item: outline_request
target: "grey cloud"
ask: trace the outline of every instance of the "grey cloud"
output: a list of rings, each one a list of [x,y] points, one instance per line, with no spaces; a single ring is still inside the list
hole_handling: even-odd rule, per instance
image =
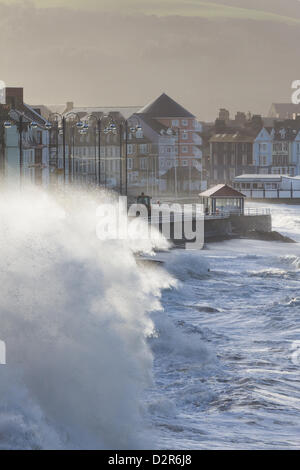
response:
[[[129,104],[143,105],[164,90],[203,119],[214,118],[219,106],[226,106],[235,111],[239,109],[266,112],[271,101],[290,100],[290,85],[292,80],[300,79],[297,60],[300,35],[299,27],[279,23],[230,20],[211,20],[200,18],[162,17],[138,15],[134,17],[115,14],[54,9],[46,10],[27,5],[23,8],[10,6],[1,7],[0,24],[0,52],[1,56],[0,77],[12,86],[24,85],[26,100],[32,103],[61,103],[72,99],[78,104],[125,105]]]

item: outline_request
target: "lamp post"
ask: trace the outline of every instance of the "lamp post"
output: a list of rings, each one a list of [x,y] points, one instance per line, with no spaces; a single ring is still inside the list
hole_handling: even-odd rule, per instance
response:
[[[23,175],[23,168],[24,164],[23,157],[23,134],[25,125],[24,119],[25,117],[23,113],[19,113],[19,119],[13,119],[17,127],[18,132],[19,136],[19,169],[20,187],[22,187]],[[2,120],[0,114],[0,125],[1,127],[0,132],[3,136],[3,140],[2,147],[4,147],[4,141],[3,128],[8,129],[12,127],[11,121],[6,120]],[[40,126],[34,121],[25,123],[32,129],[35,129]],[[6,113],[6,117],[8,117],[8,113]],[[4,162],[3,165],[4,168]]]
[[[23,121],[23,115],[20,115],[19,120],[18,126],[19,134],[19,149],[20,167],[20,185],[22,185],[23,169]]]
[[[97,177],[98,177],[98,181],[99,187],[101,184],[101,128],[102,122],[101,118],[96,116],[92,114],[89,114],[87,118],[87,124],[90,120],[94,120],[96,124],[95,130],[96,134],[95,135],[99,134],[98,135],[98,143],[97,141],[98,147],[98,176],[97,174],[97,163],[96,146],[95,149],[95,182],[97,185]],[[97,140],[95,137],[95,141]]]
[[[51,146],[51,130],[52,126],[50,122],[48,122],[45,124],[45,128],[48,132],[48,157],[49,165],[50,167],[50,162]]]
[[[83,122],[78,114],[74,112],[70,112],[63,116],[62,122],[62,126],[63,148],[63,156],[64,178],[64,185],[66,182],[66,130],[68,121],[72,119],[75,120],[74,126],[80,131],[84,129],[85,126]],[[69,176],[70,178],[71,169],[69,164]],[[71,129],[74,129],[73,125]]]
[[[19,135],[19,146],[20,176],[20,185],[22,188],[23,176],[23,168],[24,164],[23,159],[23,142],[24,122],[24,115],[20,113],[19,119],[17,124]],[[36,129],[39,125],[34,121],[33,121],[29,123],[29,125],[32,129]]]
[[[49,116],[48,120],[50,117],[54,117],[56,120],[57,126],[56,126],[58,133],[58,134],[62,135],[63,143],[63,166],[64,184],[66,184],[66,126],[69,119],[74,117],[77,119],[76,124],[75,124],[78,129],[82,129],[84,127],[84,123],[81,120],[78,114],[73,112],[69,113],[65,115],[61,115],[60,113],[53,113]],[[47,125],[48,130],[51,132],[52,126],[50,122]],[[61,127],[58,127],[58,122],[60,119]],[[58,153],[58,142],[57,144],[57,155]]]
[[[128,131],[134,135],[138,132],[142,130],[139,119],[135,116],[131,116],[129,119],[125,119],[121,120],[120,127],[120,181],[122,182],[123,177],[122,164],[123,156],[122,158],[123,136],[123,130],[125,127],[125,195],[128,196],[128,135],[129,135]],[[120,182],[120,193],[122,196],[122,185]],[[137,124],[134,126],[132,123],[133,120],[135,120]]]
[[[178,190],[177,192],[177,157],[178,157],[179,160],[180,150],[180,128],[178,127],[171,127],[167,129],[166,133],[171,136],[174,135],[176,136],[177,140],[177,156],[176,155],[176,151],[175,153],[174,172],[174,187],[175,197],[177,201]]]
[[[102,119],[104,120],[108,120],[108,125],[105,126],[103,131],[105,135],[105,136],[114,135],[114,136],[117,135],[117,127],[116,122],[112,117],[108,115],[104,115]],[[104,186],[106,187],[107,182],[106,181],[106,159],[105,157],[104,164],[104,176],[105,180],[104,181]],[[120,181],[120,190],[121,192],[122,184],[121,179]]]
[[[109,125],[105,127],[104,132],[106,135],[107,136],[111,136],[109,135],[116,136],[117,134],[117,125],[115,120],[110,116],[106,116],[106,118],[110,118],[109,119],[110,124]],[[122,193],[122,181],[120,177],[119,179],[119,189],[121,195]],[[120,166],[119,173],[121,176],[121,159],[120,162]],[[105,172],[105,188],[106,186],[106,170]],[[120,135],[120,143],[121,141],[121,133]],[[106,169],[106,164],[105,167]]]
[[[59,127],[59,122],[62,123],[64,118],[63,117],[60,113],[54,112],[56,113],[51,113],[48,118],[48,122],[46,125],[47,128],[49,133],[49,157],[50,159],[51,139],[51,132],[54,127],[55,133],[55,137],[56,155],[56,159],[55,163],[56,171],[58,170],[59,162],[59,144],[58,137],[61,132],[62,132]],[[64,151],[63,165],[64,179],[64,183],[65,181],[65,153]],[[52,123],[52,119],[54,119],[54,123]]]
[[[60,113],[54,112],[56,113],[51,113],[48,118],[48,122],[46,125],[47,130],[48,128],[49,136],[49,157],[50,159],[51,145],[51,133],[53,129],[55,132],[55,146],[56,150],[55,161],[55,167],[56,171],[58,170],[59,162],[59,136],[62,132],[59,127],[59,123],[62,123],[63,117]]]
[[[101,186],[101,148],[102,142],[101,138],[102,128],[105,136],[112,134],[117,135],[117,128],[116,123],[112,117],[108,115],[104,115],[101,117],[97,117],[94,115],[89,115],[86,122],[84,126],[83,132],[86,133],[89,127],[88,122],[93,118],[96,123],[96,128],[98,136],[98,178],[99,186]],[[104,158],[104,185],[106,188],[106,158]],[[103,128],[102,121],[108,120],[108,124]],[[96,161],[96,154],[95,159]]]
[[[5,166],[5,130],[11,128],[11,123],[8,119],[9,115],[8,108],[4,105],[0,105],[0,170],[1,176],[4,176]]]

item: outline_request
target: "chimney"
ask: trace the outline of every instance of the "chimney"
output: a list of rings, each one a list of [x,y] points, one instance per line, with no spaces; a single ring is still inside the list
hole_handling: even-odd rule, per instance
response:
[[[237,112],[236,117],[235,115],[235,120],[237,124],[242,125],[242,126],[246,124],[246,119],[247,121],[246,114],[243,112]]]
[[[70,101],[66,103],[66,108],[65,112],[67,112],[71,111],[74,107],[74,102],[73,102]]]
[[[225,124],[228,124],[230,119],[230,114],[228,110],[223,108],[221,110],[220,108],[219,115],[218,119],[222,121],[225,121]]]
[[[6,104],[10,106],[14,109],[17,108],[22,107],[23,103],[24,103],[23,98],[23,88],[10,87],[6,87],[5,91],[6,97]]]

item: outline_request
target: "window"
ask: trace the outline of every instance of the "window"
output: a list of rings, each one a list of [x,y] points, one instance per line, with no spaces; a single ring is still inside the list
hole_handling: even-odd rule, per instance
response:
[[[145,170],[147,169],[147,159],[145,158],[141,158],[140,161],[140,169]]]
[[[188,146],[182,146],[182,152],[184,153],[188,153]]]
[[[268,151],[267,150],[267,145],[266,143],[263,143],[259,144],[259,151],[264,152]]]
[[[133,166],[133,160],[132,158],[128,158],[127,161],[127,166],[128,170],[132,170]]]
[[[144,131],[141,130],[137,131],[135,135],[137,139],[142,138],[143,138],[143,132]]]
[[[179,126],[179,121],[177,120],[172,120],[172,126],[177,127]]]
[[[186,120],[182,120],[181,122],[183,126],[188,126],[188,121]]]
[[[288,163],[288,156],[286,155],[275,155],[277,156],[273,156],[273,165],[276,166],[287,165]]]
[[[140,153],[145,154],[147,153],[147,144],[141,144],[140,147]]]
[[[187,140],[188,138],[188,133],[187,132],[183,132],[182,134],[182,138],[183,140]]]
[[[267,165],[267,157],[262,155],[260,155],[259,158],[259,164],[263,166]]]
[[[132,156],[133,152],[133,145],[132,144],[128,144],[128,154],[131,154]]]
[[[183,160],[182,162],[182,166],[188,166],[188,161],[187,160]]]

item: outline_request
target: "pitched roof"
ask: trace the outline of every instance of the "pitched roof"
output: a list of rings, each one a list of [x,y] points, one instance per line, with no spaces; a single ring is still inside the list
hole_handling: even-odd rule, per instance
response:
[[[10,110],[10,115],[13,119],[18,120],[21,115],[23,116],[24,122],[30,123],[31,122],[35,122],[37,123],[39,127],[44,127],[47,121],[46,119],[39,114],[32,108],[28,105],[24,103],[23,104],[17,107]]]
[[[274,182],[281,181],[283,177],[285,178],[289,178],[293,179],[298,177],[292,177],[288,175],[284,175],[280,174],[281,175],[275,174],[245,174],[237,176],[234,179],[235,182],[240,182],[247,181],[245,182],[254,181],[269,181]]]
[[[219,184],[199,194],[200,197],[206,197],[237,198],[246,197],[245,195],[231,187],[225,184]]]
[[[269,117],[274,117],[274,113],[280,117],[281,118],[286,118],[291,116],[295,113],[296,114],[300,113],[300,104],[286,103],[273,103],[270,110],[269,115]]]
[[[238,132],[232,133],[220,133],[222,132],[215,134],[210,138],[210,142],[224,142],[228,143],[241,142],[253,142],[255,139],[255,137]]]
[[[146,124],[154,131],[158,134],[162,134],[161,133],[162,130],[167,131],[168,127],[164,125],[158,121],[152,118],[145,115],[142,115],[140,118],[141,124],[141,126],[143,122]],[[139,115],[140,114],[136,113],[138,117],[139,117]]]
[[[166,118],[170,117],[185,118],[185,117],[190,118],[194,118],[196,117],[180,105],[167,95],[164,93],[150,103],[139,110],[137,114],[144,114],[150,117],[157,118]]]

